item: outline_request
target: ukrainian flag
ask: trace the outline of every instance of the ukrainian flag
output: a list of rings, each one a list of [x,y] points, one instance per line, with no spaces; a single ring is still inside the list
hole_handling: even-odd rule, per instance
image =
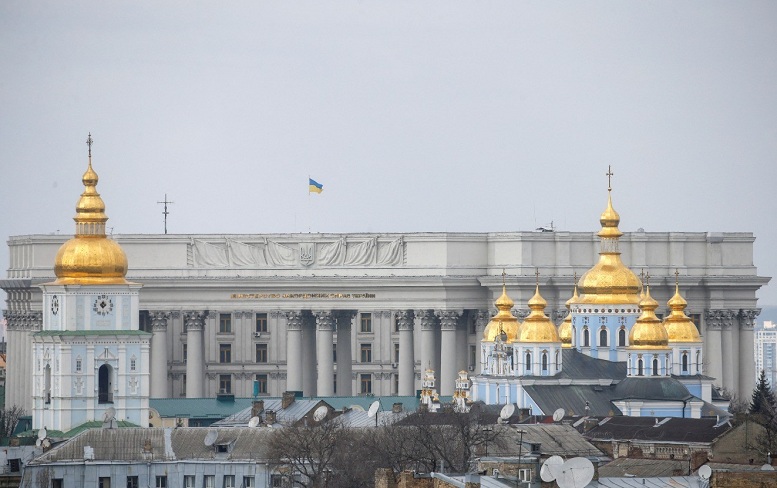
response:
[[[323,185],[310,178],[309,179],[309,194],[310,192],[321,193],[323,190]]]

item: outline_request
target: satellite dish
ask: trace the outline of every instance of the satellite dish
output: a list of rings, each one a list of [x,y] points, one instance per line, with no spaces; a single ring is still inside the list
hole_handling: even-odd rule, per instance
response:
[[[359,411],[363,412],[365,411],[363,407],[362,406],[357,404],[354,404],[349,407],[347,407],[353,411]]]
[[[41,440],[41,441],[47,437],[47,431],[45,427],[44,427],[40,429],[39,430],[37,435],[39,440]]]
[[[553,412],[553,419],[556,423],[562,420],[566,414],[565,410],[563,408],[559,408]]]
[[[109,422],[115,418],[115,411],[114,407],[110,407],[104,412],[104,416],[103,421],[105,422]]]
[[[36,439],[36,447],[41,447],[42,443],[42,440],[40,439]]]
[[[214,430],[209,430],[204,440],[204,445],[208,447],[212,446],[216,441],[218,437],[218,431]]]
[[[594,467],[591,461],[586,458],[580,457],[576,457],[565,461],[560,468],[560,472],[556,479],[557,484],[561,488],[582,488],[586,486],[592,481],[594,474]]]
[[[543,481],[547,482],[551,482],[555,480],[559,475],[564,461],[562,457],[555,455],[547,459],[543,464],[540,471],[540,476]]]
[[[47,449],[51,447],[51,441],[47,438],[43,440],[42,440],[41,444],[42,444],[43,449]]]
[[[316,422],[320,422],[325,419],[328,414],[328,409],[325,405],[321,405],[314,411],[313,416],[313,417]]]
[[[511,403],[510,404],[506,404],[501,410],[500,414],[500,418],[504,421],[508,420],[513,414],[515,410],[515,405]]]
[[[773,471],[775,470],[773,466],[769,464],[765,464],[759,469],[762,471]]]
[[[259,417],[255,416],[251,418],[248,423],[248,427],[253,428],[257,427],[260,424],[261,420]]]
[[[368,412],[368,417],[372,418],[376,416],[378,411],[380,408],[380,402],[377,400],[370,405]]]
[[[710,477],[712,473],[711,467],[707,465],[703,465],[698,469],[698,473],[699,477],[703,480],[708,480]]]

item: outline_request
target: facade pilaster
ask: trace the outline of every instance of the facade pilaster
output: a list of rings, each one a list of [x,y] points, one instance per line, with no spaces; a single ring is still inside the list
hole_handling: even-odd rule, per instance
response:
[[[706,374],[715,378],[715,383],[721,386],[725,386],[723,369],[724,369],[722,344],[724,324],[729,318],[730,310],[711,309],[705,311],[705,318],[706,330],[704,359],[707,363]]]
[[[152,398],[166,398],[170,397],[170,393],[168,389],[168,360],[167,331],[168,321],[171,313],[162,311],[150,311],[149,315],[151,319],[152,332],[151,349],[151,378],[150,392]]]
[[[739,312],[740,335],[739,340],[739,357],[737,362],[740,364],[739,387],[738,393],[740,398],[746,400],[750,397],[755,386],[756,380],[755,361],[750,358],[754,358],[754,327],[756,319],[760,313],[762,309],[744,309]]]
[[[302,311],[290,311],[286,313],[287,326],[287,390],[292,391],[303,391],[302,335],[303,317]]]
[[[6,383],[7,387],[6,405],[10,407],[15,405],[21,407],[28,412],[32,411],[33,381],[33,355],[32,334],[42,329],[43,318],[42,312],[25,310],[27,311],[3,311],[7,322],[8,340],[9,348],[6,354]]]
[[[439,384],[440,394],[444,396],[452,396],[455,389],[455,382],[457,377],[456,364],[456,333],[457,327],[461,314],[461,310],[438,310],[435,314],[439,319],[441,331],[441,369],[439,375],[440,380]]]
[[[352,365],[351,333],[353,320],[356,315],[356,311],[337,311],[334,315],[337,331],[337,342],[336,346],[337,362],[337,381],[336,394],[339,396],[350,396],[353,394]]]
[[[399,376],[398,383],[398,395],[415,395],[415,374],[414,367],[415,363],[413,339],[413,329],[414,315],[412,310],[402,310],[395,313],[396,320],[399,330],[399,357],[398,372]]]
[[[437,327],[437,320],[432,310],[417,310],[414,314],[421,332],[421,341],[422,345],[421,352],[421,373],[428,369],[434,369],[437,362],[435,343],[435,330]]]
[[[208,311],[191,311],[185,312],[184,317],[187,334],[187,352],[186,375],[186,398],[200,398],[204,396],[204,353],[203,336],[205,320],[208,314]]]
[[[485,328],[490,320],[491,316],[488,310],[477,310],[475,318],[476,326],[476,339],[477,343],[476,354],[475,374],[480,375],[483,369],[483,363],[481,359],[481,350],[480,341],[482,340]]]
[[[334,319],[331,311],[318,311],[314,313],[316,321],[316,345],[317,367],[317,396],[334,396],[334,374],[333,351],[333,339]]]

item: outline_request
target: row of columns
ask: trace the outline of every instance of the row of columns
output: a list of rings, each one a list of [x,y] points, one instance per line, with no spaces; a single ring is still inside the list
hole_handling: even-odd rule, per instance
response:
[[[6,406],[17,405],[29,413],[32,409],[32,380],[33,376],[32,343],[32,334],[42,329],[43,318],[42,312],[32,311],[4,311],[4,315],[7,322],[6,380]]]
[[[715,378],[717,384],[738,395],[740,399],[749,399],[755,384],[756,375],[754,358],[754,326],[761,309],[734,310],[730,309],[710,309],[705,311],[705,330],[704,330],[706,374]]]

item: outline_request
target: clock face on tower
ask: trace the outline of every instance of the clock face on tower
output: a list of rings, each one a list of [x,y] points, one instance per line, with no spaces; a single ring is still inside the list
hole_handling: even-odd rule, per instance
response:
[[[52,297],[51,304],[51,311],[53,315],[57,315],[59,310],[59,302],[58,295],[57,297],[56,295]]]
[[[93,310],[99,315],[104,316],[108,315],[112,312],[113,304],[110,298],[106,295],[99,295],[96,299],[93,306]]]

